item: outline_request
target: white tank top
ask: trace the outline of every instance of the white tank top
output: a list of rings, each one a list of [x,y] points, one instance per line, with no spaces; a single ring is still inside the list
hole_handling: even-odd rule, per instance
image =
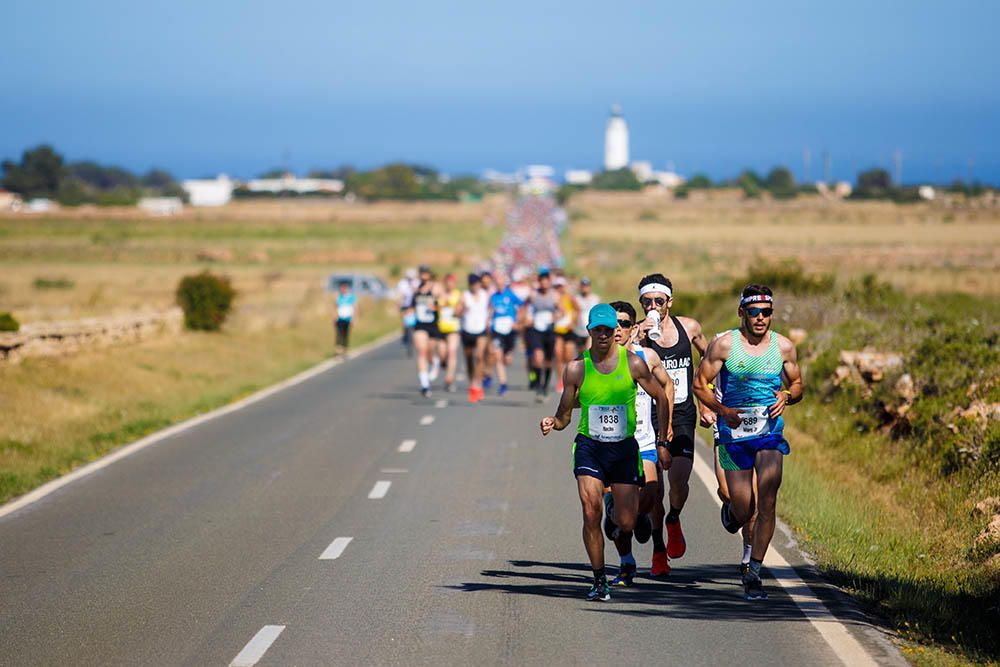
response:
[[[641,386],[637,385],[635,402],[636,412],[636,426],[634,435],[641,451],[656,451],[656,438],[652,423],[652,400],[649,395]],[[633,352],[645,361],[645,355],[642,349],[636,348]]]
[[[490,297],[486,290],[480,290],[478,296],[467,290],[463,295],[464,310],[462,316],[462,321],[461,325],[464,332],[477,335],[485,333],[488,321],[489,301]]]

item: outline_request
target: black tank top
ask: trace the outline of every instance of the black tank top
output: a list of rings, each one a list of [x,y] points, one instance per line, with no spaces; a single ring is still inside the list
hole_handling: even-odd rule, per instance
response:
[[[655,351],[662,361],[665,368],[674,381],[675,399],[673,419],[675,425],[695,425],[697,413],[693,398],[693,377],[694,371],[691,342],[683,326],[675,316],[671,316],[671,320],[678,332],[678,342],[669,348],[662,347],[647,337],[643,344]],[[655,422],[657,416],[654,410],[653,415]],[[657,429],[659,424],[653,424]]]
[[[419,286],[413,297],[413,302],[417,324],[427,326],[432,325],[436,325],[438,316],[435,306],[436,299],[432,293],[430,286],[425,283]]]

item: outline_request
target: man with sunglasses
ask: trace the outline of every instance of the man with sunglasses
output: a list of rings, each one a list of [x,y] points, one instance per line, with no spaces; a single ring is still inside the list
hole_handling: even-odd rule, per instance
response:
[[[554,430],[563,430],[570,424],[573,410],[579,400],[581,415],[573,449],[574,469],[584,518],[583,539],[593,571],[593,585],[586,597],[592,601],[610,599],[610,586],[605,575],[604,540],[601,527],[603,492],[610,485],[615,505],[615,519],[621,531],[629,533],[636,524],[640,490],[644,483],[643,468],[635,435],[636,421],[636,385],[641,386],[657,403],[660,427],[659,438],[666,441],[669,420],[663,388],[652,375],[647,364],[615,341],[614,335],[618,324],[615,311],[609,304],[596,304],[589,313],[588,327],[591,337],[590,349],[568,364],[564,374],[564,387],[556,414],[542,419],[539,426],[544,437]]]
[[[695,430],[699,409],[695,404],[692,389],[694,370],[693,349],[704,355],[707,345],[700,323],[692,318],[673,316],[670,312],[673,302],[671,281],[660,273],[644,276],[638,284],[640,305],[647,317],[639,326],[638,333],[642,344],[655,352],[673,381],[674,388],[673,411],[673,438],[659,451],[661,466],[666,470],[669,484],[669,508],[664,521],[667,533],[666,552],[654,550],[652,576],[661,576],[670,573],[669,559],[681,558],[686,553],[686,542],[679,517],[689,495],[689,481],[693,466]],[[663,525],[657,525],[653,533],[654,545],[662,541]],[[651,315],[654,311],[659,317],[659,326],[654,330],[656,317]],[[703,426],[708,424],[703,417]]]
[[[645,543],[650,538],[652,526],[660,527],[660,539],[658,543],[654,541],[654,555],[662,552],[665,558],[666,548],[662,539],[662,525],[664,514],[661,468],[658,462],[656,435],[652,424],[653,408],[651,397],[639,386],[636,396],[636,426],[635,437],[638,443],[646,482],[640,493],[638,519],[633,532],[638,542]],[[664,389],[668,418],[672,417],[674,392],[673,383],[655,352],[636,343],[635,338],[636,311],[630,303],[616,300],[610,304],[616,311],[618,326],[615,333],[615,341],[645,361],[651,373]],[[614,541],[621,560],[619,573],[612,582],[612,586],[631,586],[638,566],[632,553],[632,534],[619,531],[615,536],[613,518],[613,496],[605,493],[605,534]],[[668,424],[667,441],[673,436]]]
[[[719,457],[729,490],[729,502],[723,504],[721,516],[724,527],[733,534],[751,518],[756,507],[757,516],[753,530],[750,563],[742,578],[745,600],[760,600],[768,598],[760,580],[760,568],[775,529],[776,496],[781,482],[783,457],[789,453],[789,446],[783,435],[783,410],[802,399],[803,387],[794,344],[787,338],[770,330],[773,312],[773,292],[766,285],[750,284],[742,290],[738,313],[741,319],[741,327],[715,336],[699,367],[693,388],[703,404],[719,415]],[[721,401],[714,395],[713,383],[721,394]],[[754,472],[757,480],[756,503],[753,485]]]

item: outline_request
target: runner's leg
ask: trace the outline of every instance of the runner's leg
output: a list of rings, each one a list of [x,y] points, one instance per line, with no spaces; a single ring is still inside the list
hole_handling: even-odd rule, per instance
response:
[[[757,452],[754,465],[757,476],[757,501],[756,505],[757,517],[753,530],[753,544],[752,559],[762,562],[774,533],[776,520],[776,496],[782,480],[783,457],[782,453],[776,450],[762,450]]]
[[[604,569],[604,540],[601,525],[603,513],[602,501],[604,485],[600,479],[584,475],[577,476],[579,495],[583,512],[583,539],[592,569],[596,572]]]

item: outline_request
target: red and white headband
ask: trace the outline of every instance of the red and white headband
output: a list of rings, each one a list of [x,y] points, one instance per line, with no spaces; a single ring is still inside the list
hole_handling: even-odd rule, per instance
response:
[[[740,302],[740,307],[756,303],[764,303],[773,304],[773,297],[769,295],[760,294],[758,295],[752,295],[742,298]]]
[[[660,292],[666,294],[668,299],[672,297],[672,291],[669,286],[657,283],[651,283],[641,287],[639,290],[639,296],[640,298],[645,295],[652,292]]]

